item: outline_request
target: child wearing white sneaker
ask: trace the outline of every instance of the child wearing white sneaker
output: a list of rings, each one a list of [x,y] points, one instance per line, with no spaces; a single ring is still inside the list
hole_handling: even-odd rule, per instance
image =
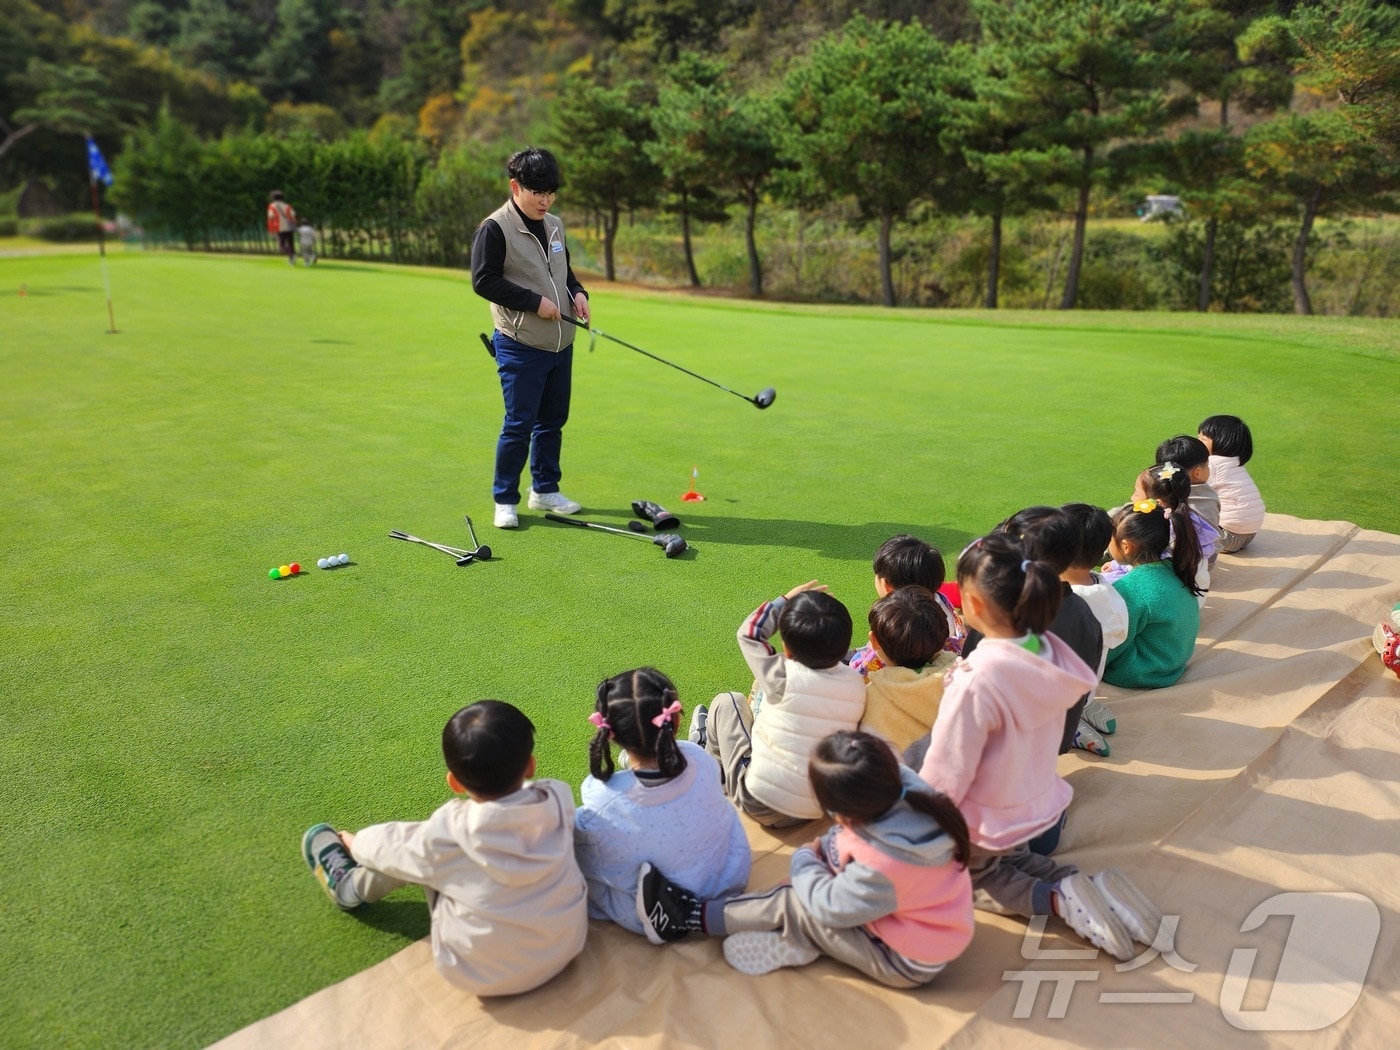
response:
[[[681,939],[693,931],[726,938],[722,951],[731,965],[752,976],[788,966],[803,966],[825,954],[891,987],[910,988],[928,984],[969,945],[975,927],[967,865],[969,845],[966,822],[953,804],[930,791],[911,770],[901,766],[887,744],[870,733],[842,731],[826,736],[815,748],[808,770],[815,796],[836,823],[822,836],[797,850],[791,859],[791,882],[762,893],[714,900],[695,894],[648,865],[637,894],[637,912],[654,944]]]
[[[407,884],[423,885],[430,913],[433,959],[438,970],[450,984],[480,996],[517,994],[538,987],[561,971],[583,948],[587,930],[587,893],[573,850],[573,805],[571,788],[557,780],[534,780],[534,726],[521,711],[502,701],[484,700],[464,707],[449,720],[441,735],[449,788],[463,797],[446,802],[425,821],[378,824],[352,834],[321,823],[307,830],[301,844],[304,859],[333,901],[347,911],[370,903]]]
[[[1117,871],[1091,876],[1031,851],[1029,842],[1056,825],[1072,797],[1072,788],[1056,771],[1066,712],[1098,681],[1094,671],[1049,629],[1062,600],[1062,581],[1049,565],[1029,558],[1015,534],[995,533],[973,542],[959,557],[957,571],[964,617],[983,637],[976,650],[948,672],[944,697],[920,772],[921,778],[956,804],[967,819],[972,846],[969,867],[977,907],[1028,917],[1057,914],[1077,933],[1120,960],[1132,959],[1134,938],[1150,944],[1160,924],[1160,913]]]
[[[718,762],[695,743],[675,739],[682,712],[672,680],[655,668],[646,667],[617,674],[598,685],[596,709],[589,719],[598,730],[589,746],[591,775],[581,783],[582,803],[575,817],[575,853],[588,887],[590,918],[607,919],[637,934],[644,932],[634,905],[642,863],[648,860],[708,897],[742,893],[747,884],[751,863],[751,850],[736,810],[723,793]],[[612,744],[625,752],[625,769],[614,770]]]

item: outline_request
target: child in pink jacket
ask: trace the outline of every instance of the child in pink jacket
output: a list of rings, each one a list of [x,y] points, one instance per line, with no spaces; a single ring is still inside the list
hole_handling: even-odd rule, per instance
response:
[[[760,893],[703,901],[648,866],[638,888],[637,905],[649,939],[659,944],[697,932],[726,937],[723,950],[727,962],[751,976],[810,963],[825,954],[891,987],[910,988],[930,983],[970,943],[974,927],[971,887],[966,867],[969,845],[966,825],[956,808],[900,764],[884,740],[865,732],[839,731],[822,738],[813,752],[808,771],[816,798],[835,823],[823,836],[796,851],[791,861],[791,882]]]
[[[1059,745],[1068,709],[1097,683],[1097,673],[1047,628],[1057,613],[1063,589],[1053,567],[1027,558],[1018,537],[1000,533],[977,540],[963,552],[956,567],[966,621],[985,636],[980,646],[947,673],[943,698],[919,775],[959,806],[968,824],[972,847],[969,865],[976,906],[1023,916],[1058,915],[1077,933],[1122,961],[1134,957],[1133,940],[1151,945],[1161,924],[1161,913],[1123,874],[1112,869],[1091,877],[1030,850],[1027,843],[1056,823],[1070,801],[1073,789],[1057,773]]]

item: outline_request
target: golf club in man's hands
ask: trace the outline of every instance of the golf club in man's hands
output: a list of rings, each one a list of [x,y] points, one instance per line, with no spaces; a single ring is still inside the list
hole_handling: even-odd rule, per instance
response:
[[[599,329],[591,327],[589,323],[561,314],[561,319],[587,331],[596,336],[601,336],[632,350],[736,396],[753,404],[760,409],[767,409],[777,397],[773,387],[766,388],[751,398],[726,386]]]

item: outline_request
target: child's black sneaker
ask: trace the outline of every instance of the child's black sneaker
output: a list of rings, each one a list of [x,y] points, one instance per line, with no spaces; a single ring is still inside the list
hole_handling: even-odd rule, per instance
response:
[[[347,910],[357,908],[363,903],[354,889],[349,873],[359,865],[345,848],[336,830],[328,824],[322,823],[309,828],[303,835],[302,850],[305,861],[327,894],[336,905]]]
[[[701,907],[699,900],[688,891],[672,883],[648,863],[642,863],[636,894],[637,913],[647,937],[653,944],[660,945],[685,938],[690,932],[701,930],[699,918]]]

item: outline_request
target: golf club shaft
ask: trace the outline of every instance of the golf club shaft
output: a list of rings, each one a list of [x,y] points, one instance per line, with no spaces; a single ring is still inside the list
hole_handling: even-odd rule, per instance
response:
[[[405,541],[424,545],[457,558],[470,558],[474,556],[472,552],[439,544],[405,533],[400,530],[394,530],[389,534],[393,538],[400,539]]]
[[[650,543],[653,539],[644,533],[637,533],[627,529],[621,529],[583,520],[570,518],[552,513],[546,513],[545,517],[550,520],[580,527],[596,529],[609,532]]]
[[[586,330],[595,335],[603,337],[641,354],[743,399],[757,405],[756,400],[715,381],[601,330],[592,327],[587,323],[561,314],[561,319]]]

